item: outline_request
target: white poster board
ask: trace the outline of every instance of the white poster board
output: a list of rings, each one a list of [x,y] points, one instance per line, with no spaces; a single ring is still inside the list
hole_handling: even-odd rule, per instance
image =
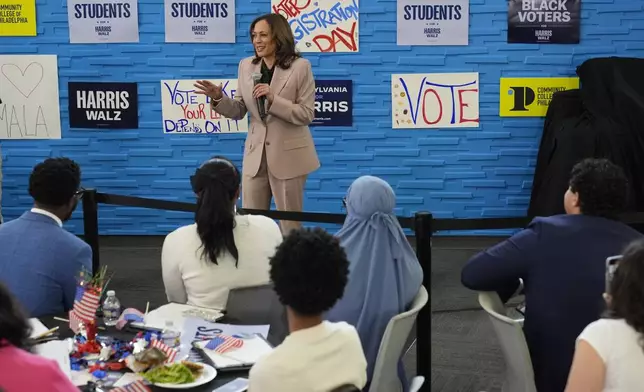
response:
[[[61,134],[57,57],[56,55],[0,55],[0,139],[61,139]]]
[[[302,52],[359,52],[359,9],[358,0],[295,0],[271,0],[272,12],[281,14],[288,19],[295,37],[297,49]]]
[[[397,0],[397,45],[468,45],[469,27],[469,0],[436,0],[422,1],[414,0]]]
[[[164,134],[210,134],[229,133],[248,132],[248,115],[238,121],[225,118],[210,108],[210,99],[204,95],[196,94],[194,85],[197,80],[161,80],[162,113]],[[231,98],[235,98],[237,86],[237,79],[209,80],[216,85],[222,84],[225,95]]]
[[[190,0],[184,1],[164,0],[165,14],[165,42],[175,43],[196,42],[223,43],[235,43],[236,30],[235,15],[235,0],[220,0],[216,2],[206,2]]]
[[[139,42],[138,13],[138,0],[68,0],[68,14],[70,38],[70,43],[134,43]]]
[[[415,128],[435,128],[470,127],[479,128],[479,73],[441,73],[439,74],[393,74],[391,81],[392,103],[392,128],[396,129]]]

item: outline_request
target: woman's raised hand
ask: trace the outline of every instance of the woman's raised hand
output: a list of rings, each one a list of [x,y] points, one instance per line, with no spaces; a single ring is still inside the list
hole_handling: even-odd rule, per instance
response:
[[[217,86],[211,82],[206,80],[198,80],[194,85],[195,89],[195,93],[202,94],[207,96],[213,100],[219,100],[224,96],[222,91],[223,87],[221,84]]]

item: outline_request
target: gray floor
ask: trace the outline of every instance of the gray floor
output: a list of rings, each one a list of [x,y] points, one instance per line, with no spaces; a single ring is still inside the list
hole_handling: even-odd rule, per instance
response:
[[[433,240],[433,262],[431,287],[432,325],[432,349],[431,392],[496,392],[501,390],[501,381],[505,366],[496,338],[487,317],[479,308],[476,295],[460,285],[460,269],[470,256],[499,240],[494,238],[438,237]],[[162,237],[104,237],[101,241],[101,262],[115,274],[111,287],[115,290],[123,305],[143,310],[149,300],[151,308],[158,307],[166,302],[161,276],[160,261]],[[405,364],[409,375],[415,374],[415,346],[405,355]]]

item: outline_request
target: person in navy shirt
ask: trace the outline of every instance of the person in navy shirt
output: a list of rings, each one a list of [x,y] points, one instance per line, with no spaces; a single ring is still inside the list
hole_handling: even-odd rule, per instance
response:
[[[76,280],[80,271],[92,272],[92,252],[90,246],[74,235],[63,229],[63,222],[69,219],[75,209],[82,194],[80,183],[81,172],[79,166],[68,158],[50,158],[35,166],[29,180],[29,193],[35,201],[34,207],[17,219],[0,224],[0,282],[4,283],[31,317],[59,314],[70,310],[73,306],[76,289]]]
[[[565,387],[574,352],[576,339],[586,326],[600,317],[605,307],[602,295],[605,290],[605,261],[607,257],[619,255],[630,242],[643,237],[640,233],[616,220],[617,215],[625,211],[630,187],[622,169],[605,159],[585,159],[574,166],[564,199],[565,215],[535,218],[527,227],[510,238],[474,256],[462,270],[461,279],[464,286],[476,291],[496,291],[505,303],[518,289],[522,278],[526,303],[524,331],[532,360],[538,392],[562,392]]]

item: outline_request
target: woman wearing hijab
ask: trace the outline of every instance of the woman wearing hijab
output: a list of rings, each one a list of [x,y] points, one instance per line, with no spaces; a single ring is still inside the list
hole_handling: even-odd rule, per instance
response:
[[[347,254],[350,264],[350,274],[343,298],[327,313],[327,320],[335,322],[344,321],[356,327],[359,334],[368,363],[368,378],[371,380],[381,340],[387,325],[391,318],[407,310],[420,288],[423,278],[423,272],[416,256],[394,214],[395,196],[393,189],[382,179],[371,176],[363,176],[354,181],[349,189],[345,202],[347,217],[341,230],[336,234]],[[406,380],[402,377],[401,382],[406,386]]]

